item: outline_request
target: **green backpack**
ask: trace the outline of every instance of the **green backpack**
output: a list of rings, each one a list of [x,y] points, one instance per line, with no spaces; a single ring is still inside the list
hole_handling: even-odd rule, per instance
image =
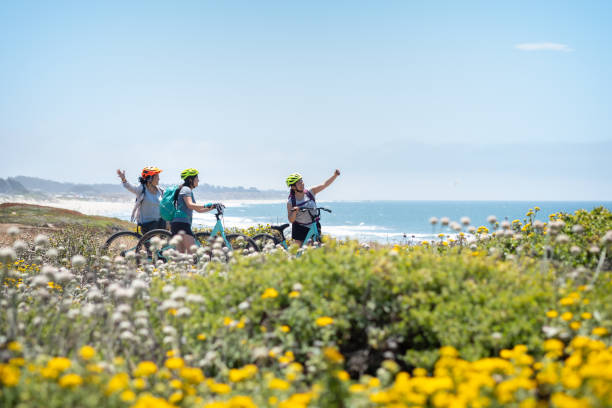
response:
[[[175,217],[175,215],[178,211],[175,200],[174,199],[175,193],[180,186],[174,186],[165,190],[160,203],[160,214],[163,219],[167,221],[172,221]]]

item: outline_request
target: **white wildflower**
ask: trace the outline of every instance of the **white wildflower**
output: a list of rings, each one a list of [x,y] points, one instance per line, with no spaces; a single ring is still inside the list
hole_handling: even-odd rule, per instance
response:
[[[59,254],[59,253],[56,248],[51,248],[47,250],[46,255],[47,257],[52,258],[57,258]]]
[[[187,317],[191,315],[191,311],[189,308],[185,307],[182,307],[178,309],[176,315],[178,317]]]
[[[27,243],[22,240],[16,240],[13,244],[13,249],[18,253],[25,251],[27,248]]]
[[[0,248],[0,261],[7,263],[13,262],[16,258],[16,253],[14,249],[9,247],[2,247],[4,248]]]
[[[132,341],[136,340],[135,336],[129,331],[125,331],[120,334],[119,338],[122,340],[128,341]]]
[[[58,269],[50,265],[44,265],[41,269],[41,274],[42,274],[50,281],[55,281],[56,279],[56,274],[58,273]]]
[[[36,236],[34,240],[34,243],[36,246],[45,247],[49,244],[49,239],[46,235],[42,234],[40,234]]]
[[[125,315],[129,314],[131,312],[131,308],[130,305],[126,304],[119,304],[121,305],[117,306],[116,311]]]
[[[71,258],[71,262],[73,266],[74,267],[78,268],[84,266],[86,262],[86,258],[81,255],[76,255]]]
[[[249,309],[250,305],[251,304],[247,301],[243,301],[238,305],[238,309],[241,310],[245,310]]]
[[[183,237],[180,234],[174,235],[170,241],[170,245],[174,247],[175,247],[179,246],[182,242],[183,241]]]
[[[186,297],[186,301],[192,303],[200,304],[205,302],[205,301],[204,297],[198,294],[188,294]]]
[[[12,226],[7,229],[7,231],[8,235],[12,237],[19,235],[20,231],[20,229],[16,226]]]
[[[561,234],[556,237],[555,241],[560,244],[566,244],[570,242],[570,237],[565,234]]]

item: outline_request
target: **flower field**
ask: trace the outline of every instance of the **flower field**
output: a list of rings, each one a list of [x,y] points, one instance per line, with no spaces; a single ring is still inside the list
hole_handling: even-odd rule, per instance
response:
[[[12,228],[10,246],[1,248],[0,369],[0,405],[8,407],[443,407],[612,407],[612,213],[604,207],[572,214],[551,214],[545,223],[536,219],[537,207],[520,220],[499,222],[491,217],[489,226],[470,226],[468,221],[432,220],[440,239],[415,246],[370,246],[356,242],[328,240],[296,257],[297,247],[288,252],[270,246],[261,253],[230,253],[217,242],[212,250],[225,255],[211,259],[202,248],[195,255],[183,255],[168,249],[166,263],[132,253],[113,259],[98,252],[104,237],[92,228],[68,228],[53,235],[22,242],[19,230]],[[458,238],[448,237],[452,229]]]

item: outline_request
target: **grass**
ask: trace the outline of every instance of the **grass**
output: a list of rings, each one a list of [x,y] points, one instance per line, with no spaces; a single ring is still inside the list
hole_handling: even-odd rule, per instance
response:
[[[125,230],[135,230],[135,224],[115,218],[85,215],[76,211],[46,206],[18,203],[2,203],[0,206],[0,224],[18,224],[36,227],[44,227],[61,228],[69,226],[83,226],[100,230],[101,232],[110,233],[114,231]]]

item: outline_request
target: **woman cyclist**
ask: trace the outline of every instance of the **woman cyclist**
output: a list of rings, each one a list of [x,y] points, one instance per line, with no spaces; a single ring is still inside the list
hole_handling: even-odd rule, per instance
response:
[[[313,187],[309,190],[305,189],[302,177],[299,173],[294,173],[288,176],[286,180],[286,184],[290,189],[287,205],[288,219],[292,226],[292,238],[300,247],[308,234],[309,226],[314,221],[309,211],[298,211],[301,209],[315,209],[316,205],[315,196],[334,182],[336,178],[340,175],[340,171],[336,169],[331,177],[322,184]],[[317,227],[321,233],[320,223],[317,220]]]
[[[171,231],[173,235],[183,232],[182,240],[177,249],[181,252],[186,253],[195,243],[195,239],[194,234],[191,228],[193,217],[193,211],[202,213],[210,211],[214,208],[213,204],[196,204],[193,193],[193,189],[197,187],[199,183],[198,170],[191,168],[181,171],[181,177],[183,184],[177,188],[174,196],[174,200],[177,210],[171,224]]]
[[[131,217],[131,222],[136,222],[142,235],[153,229],[166,228],[166,222],[160,217],[159,204],[164,191],[158,186],[159,180],[159,174],[163,171],[156,167],[145,167],[142,172],[139,178],[140,186],[134,186],[128,182],[125,175],[125,171],[117,170],[117,173],[121,180],[124,188],[136,195],[135,205]]]

